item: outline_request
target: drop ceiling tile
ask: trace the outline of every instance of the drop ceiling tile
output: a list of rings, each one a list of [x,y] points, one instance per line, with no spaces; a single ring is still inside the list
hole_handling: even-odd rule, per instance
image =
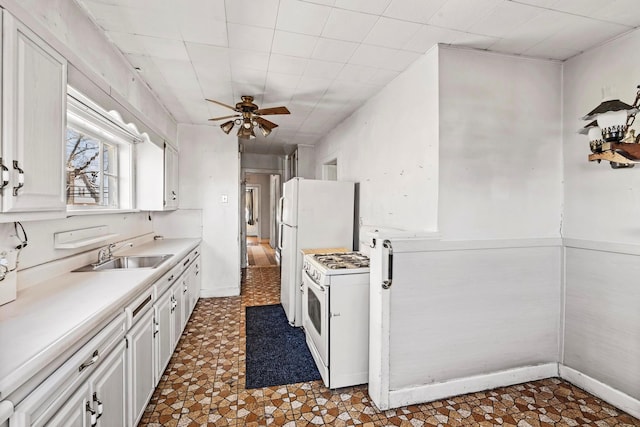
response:
[[[221,47],[195,43],[184,43],[190,59],[193,63],[209,69],[224,70],[229,70],[229,49]]]
[[[264,86],[266,79],[267,72],[264,70],[260,70],[245,68],[237,68],[232,70],[232,82],[236,83],[247,84],[251,84],[258,88],[259,88],[259,92],[264,92]]]
[[[455,32],[455,38],[452,44],[456,46],[468,47],[478,49],[488,49],[492,45],[498,41],[498,38],[476,34],[465,32]]]
[[[392,0],[335,0],[335,7],[337,8],[346,9],[354,11],[367,13],[377,15],[381,15],[382,13],[387,7]]]
[[[449,0],[426,22],[431,25],[463,31],[467,31],[473,24],[483,19],[496,7],[505,0],[476,0],[472,1],[464,0]]]
[[[412,22],[427,23],[432,16],[442,7],[447,0],[433,0],[429,1],[419,0],[392,0],[392,1],[384,12],[384,16]]]
[[[516,29],[526,25],[534,18],[544,12],[544,10],[536,7],[510,2],[503,2],[496,7],[487,15],[483,19],[479,20],[469,28],[469,32],[496,37],[503,37]]]
[[[228,28],[229,47],[233,49],[253,50],[263,52],[268,52],[271,50],[271,46],[274,33],[274,30],[268,28],[229,23]]]
[[[330,39],[320,37],[317,41],[315,48],[310,58],[321,60],[346,63],[353,54],[358,46],[358,44],[352,42]]]
[[[380,17],[365,39],[364,43],[398,49],[400,49],[407,44],[407,43],[421,27],[421,24],[412,23],[384,17]]]
[[[269,61],[269,72],[270,72],[300,76],[304,73],[309,59],[276,54],[271,54]]]
[[[135,36],[139,38],[140,42],[144,47],[148,56],[168,59],[172,59],[188,61],[189,57],[184,42],[175,40],[156,38],[158,37],[139,36]]]
[[[376,46],[361,44],[352,57],[349,62],[351,64],[368,66],[368,67],[388,69],[398,71],[402,71],[411,63],[421,55],[418,53],[407,51],[397,50]]]
[[[601,9],[597,10],[595,18],[634,27],[640,26],[640,3],[636,0],[614,0],[602,5]]]
[[[629,31],[628,27],[617,24],[603,22],[588,18],[574,17],[574,22],[568,25],[563,26],[561,30],[545,40],[540,44],[550,45],[554,44],[560,48],[581,51],[600,44],[612,38],[625,32]]]
[[[580,51],[568,49],[559,46],[556,44],[542,43],[527,50],[522,54],[535,57],[551,59],[562,60],[569,58],[580,53]]]
[[[308,75],[303,75],[300,79],[297,86],[296,91],[297,94],[306,94],[309,96],[315,97],[319,100],[330,85],[332,83],[332,79],[328,79],[306,76]]]
[[[252,0],[226,0],[225,3],[226,8],[227,22],[241,24],[270,28],[275,28],[276,21],[278,10],[278,0],[262,0],[258,1]]]
[[[374,85],[381,85],[383,86],[387,84],[397,77],[401,73],[398,71],[392,70],[378,69],[374,75],[369,79],[365,82]]]
[[[336,0],[307,0],[308,3],[312,3],[322,5],[328,6],[332,6],[334,5]]]
[[[189,7],[185,7],[183,0],[173,0],[175,14],[182,38],[182,40],[219,46],[227,46],[227,29],[224,0],[189,0]]]
[[[276,30],[273,40],[272,52],[278,54],[306,58],[310,57],[314,49],[318,38],[312,36]]]
[[[286,74],[269,71],[267,75],[266,85],[267,91],[279,91],[292,90],[296,88],[299,80],[299,76],[292,75],[290,74]]]
[[[229,58],[232,71],[237,68],[249,68],[259,70],[268,70],[269,64],[269,54],[260,52],[242,50],[238,49],[229,49]]]
[[[378,70],[378,68],[369,67],[361,65],[351,64],[346,64],[339,74],[336,78],[338,80],[345,81],[358,82],[365,81],[373,77]]]
[[[111,31],[107,31],[106,34],[109,40],[118,47],[119,50],[125,54],[147,55],[146,49],[139,36],[134,34]]]
[[[308,62],[307,67],[304,74],[305,76],[323,78],[333,80],[341,71],[346,64],[335,62],[325,61],[310,59]]]
[[[316,36],[320,35],[329,15],[331,8],[326,6],[309,3],[297,0],[280,0],[276,28],[280,30]]]
[[[559,32],[566,26],[575,25],[575,22],[581,18],[557,11],[545,10],[524,25],[519,26],[491,46],[491,49],[496,51],[520,54],[546,39]]]
[[[333,8],[322,33],[323,37],[360,43],[365,39],[369,32],[373,27],[378,19],[378,16],[362,13],[343,10]]]
[[[457,31],[428,25],[423,25],[406,44],[403,48],[414,52],[425,53],[435,45],[439,43],[452,44],[457,37]]]

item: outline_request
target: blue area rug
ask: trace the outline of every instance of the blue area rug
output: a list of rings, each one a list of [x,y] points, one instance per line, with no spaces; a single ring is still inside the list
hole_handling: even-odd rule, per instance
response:
[[[275,305],[246,307],[246,389],[266,387],[317,380],[322,379],[305,341],[305,336],[303,330],[289,325],[283,307],[279,304]]]

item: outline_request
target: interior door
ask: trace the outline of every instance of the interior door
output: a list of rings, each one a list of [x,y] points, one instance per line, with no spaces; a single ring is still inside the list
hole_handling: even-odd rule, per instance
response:
[[[245,221],[247,221],[247,236],[256,236],[260,241],[260,225],[259,221],[260,205],[260,186],[247,185],[245,193]]]

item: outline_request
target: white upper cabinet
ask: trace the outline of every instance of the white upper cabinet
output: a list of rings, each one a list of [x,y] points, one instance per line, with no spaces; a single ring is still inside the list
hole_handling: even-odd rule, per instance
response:
[[[164,209],[177,209],[179,204],[178,195],[178,169],[179,163],[178,152],[172,147],[166,144],[165,143],[164,156]]]
[[[41,39],[6,11],[2,11],[2,149],[1,154],[3,169],[2,212],[23,212],[64,211],[66,207],[63,171],[63,146],[66,118],[66,95],[67,63],[65,59]]]
[[[137,172],[136,177],[136,192],[137,208],[141,210],[157,211],[177,209],[179,201],[178,190],[178,170],[179,158],[177,150],[170,145],[165,143],[162,148],[149,141],[136,145]]]

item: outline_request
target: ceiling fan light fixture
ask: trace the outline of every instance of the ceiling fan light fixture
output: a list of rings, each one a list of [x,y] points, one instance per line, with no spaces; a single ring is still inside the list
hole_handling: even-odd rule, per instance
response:
[[[261,125],[258,125],[258,126],[262,133],[264,137],[266,137],[271,133],[271,129],[269,129]]]
[[[230,120],[220,125],[220,128],[228,135],[233,128],[234,126],[234,121],[232,120]]]

